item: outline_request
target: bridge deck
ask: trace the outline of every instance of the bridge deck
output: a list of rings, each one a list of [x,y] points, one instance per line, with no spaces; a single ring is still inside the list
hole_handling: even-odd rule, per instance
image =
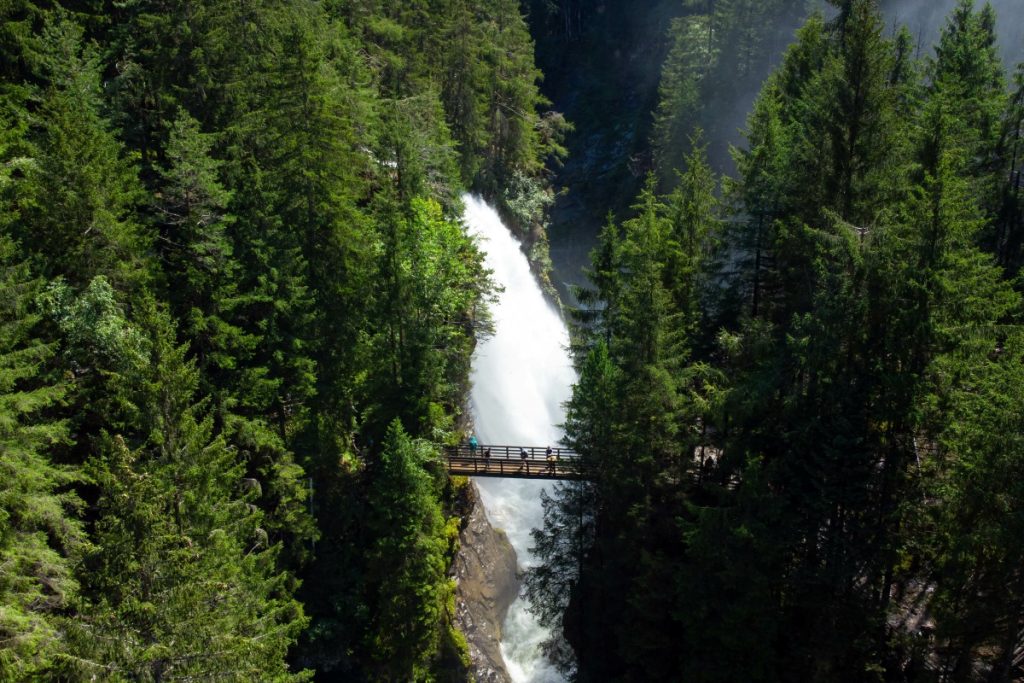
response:
[[[581,460],[575,452],[564,448],[551,448],[555,459],[553,463],[546,460],[546,447],[511,446],[482,444],[472,450],[468,445],[448,446],[444,447],[449,473],[457,475],[471,476],[560,480],[581,479],[583,470]],[[527,457],[523,458],[520,451],[525,451]]]

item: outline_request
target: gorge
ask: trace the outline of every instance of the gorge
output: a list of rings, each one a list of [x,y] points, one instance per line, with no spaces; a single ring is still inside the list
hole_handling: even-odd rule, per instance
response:
[[[482,443],[509,444],[557,445],[561,437],[559,425],[564,419],[563,403],[568,399],[575,377],[568,354],[569,335],[563,322],[541,291],[518,242],[503,224],[497,212],[478,197],[465,195],[465,221],[485,255],[485,264],[502,290],[492,309],[494,335],[480,342],[473,357],[471,407],[476,433]],[[529,551],[531,529],[542,525],[540,499],[541,481],[496,478],[475,480],[491,523],[505,531],[523,568],[536,561]],[[528,606],[521,598],[510,606],[503,630],[502,650],[509,673],[516,683],[555,683],[563,678],[543,660],[539,644],[548,636],[528,611]]]
[[[1014,683],[1024,680],[1024,108],[1022,0],[254,0],[243,2],[13,0],[0,9],[0,680],[507,683],[682,681],[689,683]],[[482,445],[564,446],[578,457],[577,486],[463,477],[451,458],[473,434]]]

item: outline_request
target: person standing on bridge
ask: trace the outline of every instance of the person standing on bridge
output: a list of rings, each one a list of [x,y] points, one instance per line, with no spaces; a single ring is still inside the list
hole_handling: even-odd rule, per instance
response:
[[[557,459],[551,447],[549,445],[546,449],[546,456],[547,468],[550,473],[554,474],[556,470]]]
[[[472,457],[475,457],[478,446],[478,441],[475,434],[471,434],[468,441],[471,454]]]
[[[527,451],[521,447],[520,450],[520,456],[522,463],[519,470],[522,470],[524,466],[528,474],[529,471],[528,458],[529,457]]]

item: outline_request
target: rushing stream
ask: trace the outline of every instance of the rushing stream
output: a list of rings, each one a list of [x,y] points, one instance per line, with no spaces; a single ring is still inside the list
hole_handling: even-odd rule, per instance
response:
[[[562,434],[558,426],[564,421],[563,403],[568,399],[575,376],[568,354],[568,334],[564,323],[542,294],[519,245],[493,209],[477,197],[465,195],[465,220],[471,233],[478,235],[485,260],[497,283],[505,288],[493,310],[495,335],[479,344],[473,359],[471,405],[478,440],[483,444],[555,446]],[[530,552],[530,529],[543,525],[539,495],[544,482],[517,479],[477,478],[477,484],[491,524],[506,531],[522,568],[537,562]],[[536,621],[521,598],[512,604],[503,628],[502,652],[510,675],[516,683],[552,683],[564,680],[540,653],[540,644],[549,634]]]

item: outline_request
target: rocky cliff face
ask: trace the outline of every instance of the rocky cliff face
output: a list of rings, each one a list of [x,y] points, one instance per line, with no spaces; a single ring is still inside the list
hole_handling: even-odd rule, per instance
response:
[[[518,593],[520,581],[517,571],[516,555],[504,532],[494,529],[487,519],[475,485],[471,481],[467,487],[465,525],[460,535],[461,546],[453,567],[458,586],[456,597],[456,623],[467,639],[473,664],[473,673],[477,683],[511,683],[500,650],[501,628],[510,605]]]

